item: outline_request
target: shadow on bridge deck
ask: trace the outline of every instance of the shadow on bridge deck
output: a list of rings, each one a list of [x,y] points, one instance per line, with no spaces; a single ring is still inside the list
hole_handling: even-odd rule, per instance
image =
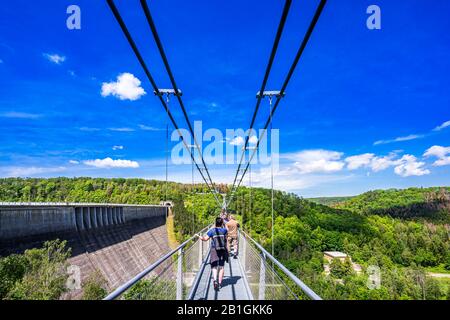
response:
[[[218,292],[214,290],[211,272],[211,267],[209,262],[205,267],[200,279],[199,284],[195,292],[193,299],[196,300],[251,300],[252,298],[245,276],[243,274],[239,258],[230,257],[229,262],[225,264],[225,273],[221,288]]]

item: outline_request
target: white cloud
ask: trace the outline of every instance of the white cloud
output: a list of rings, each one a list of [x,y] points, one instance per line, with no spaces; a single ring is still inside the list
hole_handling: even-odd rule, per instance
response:
[[[429,157],[433,156],[438,158],[442,158],[446,156],[446,155],[450,153],[450,147],[446,147],[435,145],[426,150],[424,154],[425,157]]]
[[[450,127],[450,120],[448,121],[447,121],[433,129],[433,131],[439,131],[445,128]]]
[[[124,148],[124,147],[120,145],[116,145],[112,147],[112,150],[123,150]]]
[[[294,161],[294,166],[298,169],[300,173],[328,173],[340,171],[344,168],[345,162],[341,161],[342,154],[344,153],[320,149],[315,150],[306,150],[291,154],[283,155],[283,157]]]
[[[434,157],[439,158],[433,164],[433,166],[443,166],[450,165],[450,147],[446,147],[440,146],[435,145],[426,150],[424,154],[425,157]]]
[[[101,95],[104,97],[111,95],[115,96],[121,100],[129,100],[133,101],[138,99],[147,93],[145,91],[141,86],[141,81],[132,74],[130,73],[121,73],[117,78],[116,82],[103,83],[102,86]]]
[[[69,163],[72,164],[76,165],[80,163],[79,161],[75,160],[69,160]]]
[[[379,140],[373,143],[375,145],[387,144],[397,142],[408,141],[417,139],[422,138],[425,136],[423,135],[416,134],[413,134],[405,136],[394,138],[396,139],[384,140]]]
[[[85,127],[80,127],[79,129],[80,131],[91,132],[100,131],[100,129],[99,128]]]
[[[371,162],[370,164],[370,168],[371,168],[373,172],[377,172],[385,170],[390,167],[396,165],[397,163],[395,159],[397,155],[396,153],[390,153],[389,155],[380,157],[374,157]]]
[[[71,75],[73,77],[77,76],[76,75],[74,71],[73,70],[69,70],[68,72],[70,76]]]
[[[450,165],[450,156],[449,156],[436,160],[433,164],[433,166],[445,166]]]
[[[426,163],[417,161],[417,158],[411,155],[405,155],[398,159],[396,152],[392,152],[386,156],[376,156],[372,153],[368,153],[349,157],[344,160],[347,162],[347,168],[350,170],[354,170],[360,168],[370,168],[373,172],[377,172],[385,170],[391,167],[394,167],[394,172],[399,175],[404,177],[413,176],[419,176],[429,174],[429,170],[422,168]]]
[[[375,156],[373,153],[367,153],[365,154],[357,155],[348,157],[344,160],[347,162],[347,167],[349,170],[353,170],[357,169],[361,167],[366,167],[371,164],[371,163]]]
[[[135,129],[126,127],[123,127],[119,128],[109,128],[109,130],[119,132],[131,132],[135,131]]]
[[[243,137],[242,136],[238,136],[234,138],[229,142],[230,145],[239,146],[244,145],[245,141]]]
[[[141,130],[148,131],[160,131],[164,129],[161,129],[154,127],[141,124],[140,123],[139,127]]]
[[[249,143],[252,144],[257,144],[258,142],[258,138],[254,135],[249,138]]]
[[[123,160],[119,159],[115,160],[109,157],[103,159],[87,160],[83,162],[83,163],[88,166],[92,166],[98,168],[139,168],[139,163],[135,161],[127,160]]]
[[[59,65],[65,61],[67,57],[56,54],[43,53],[43,56],[48,60],[51,62],[56,64]]]
[[[26,113],[24,112],[19,112],[11,111],[13,112],[8,112],[0,114],[0,117],[8,118],[25,119],[37,119],[43,116],[39,114]]]
[[[398,165],[394,168],[394,172],[398,175],[402,176],[403,177],[416,176],[420,176],[430,174],[430,170],[422,168],[425,164],[425,162],[419,162],[415,156],[409,155],[404,155],[402,158],[397,161]]]
[[[306,174],[299,172],[298,168],[290,166],[284,166],[283,169],[277,170],[274,171],[274,188],[289,191],[297,191],[306,189],[331,182],[338,182],[348,180],[352,175],[332,174]],[[271,188],[271,167],[263,167],[256,171],[252,172],[252,184],[257,187]]]
[[[45,174],[50,173],[56,173],[61,172],[66,170],[66,168],[64,167],[37,167],[34,166],[30,167],[13,167],[9,169],[7,175],[11,177],[28,177]]]

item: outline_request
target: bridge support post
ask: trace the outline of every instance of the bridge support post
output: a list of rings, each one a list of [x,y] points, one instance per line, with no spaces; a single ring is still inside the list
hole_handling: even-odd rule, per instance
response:
[[[199,269],[199,271],[201,267],[203,262],[203,241],[199,240],[196,241],[198,241],[199,249],[198,265]]]
[[[176,300],[182,300],[183,292],[183,269],[182,271],[183,263],[183,257],[184,255],[183,248],[180,248],[178,254],[178,263],[177,272],[176,291]]]
[[[243,234],[239,231],[239,247],[238,249],[239,255],[243,269],[244,273],[248,272],[247,271],[246,264],[246,256],[247,240]]]
[[[264,253],[262,253],[261,258],[260,272],[259,291],[259,295],[258,300],[265,300],[266,278],[266,268],[265,263],[266,257]]]

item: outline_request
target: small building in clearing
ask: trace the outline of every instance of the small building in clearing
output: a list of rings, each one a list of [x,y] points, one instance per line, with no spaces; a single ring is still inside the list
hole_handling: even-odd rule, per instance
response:
[[[353,270],[358,274],[361,273],[362,269],[360,265],[353,262],[352,261],[350,256],[345,253],[338,251],[325,251],[324,254],[324,259],[327,263],[324,263],[324,271],[326,275],[330,275],[330,265],[333,259],[338,259],[342,262],[346,262],[345,261],[348,257],[352,265]]]
[[[348,255],[342,252],[336,251],[325,251],[324,254],[324,258],[329,264],[334,259],[338,259],[342,261],[340,262],[344,262]]]

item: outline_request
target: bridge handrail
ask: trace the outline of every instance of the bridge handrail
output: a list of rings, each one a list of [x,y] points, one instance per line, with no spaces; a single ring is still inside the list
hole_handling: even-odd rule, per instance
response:
[[[168,259],[179,252],[179,251],[185,247],[193,240],[197,239],[197,234],[203,232],[211,226],[207,226],[185,241],[179,246],[160,258],[155,262],[146,268],[128,281],[122,285],[117,288],[102,300],[113,300],[117,298],[143,278]]]
[[[302,281],[297,277],[280,262],[274,257],[258,243],[252,238],[244,231],[240,229],[240,232],[256,246],[265,256],[267,258],[280,268],[283,273],[289,278],[298,286],[299,286],[306,295],[313,300],[322,300],[322,298],[318,295]]]

